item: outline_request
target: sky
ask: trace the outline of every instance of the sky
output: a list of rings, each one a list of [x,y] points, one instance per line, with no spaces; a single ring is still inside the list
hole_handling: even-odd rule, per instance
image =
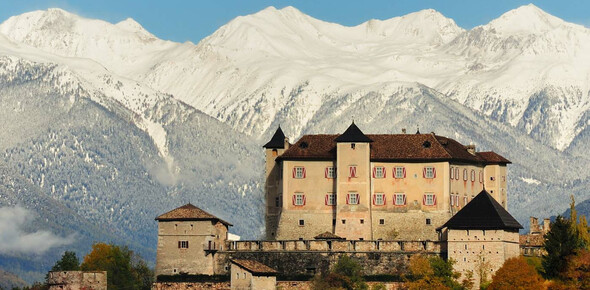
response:
[[[159,38],[181,42],[190,41],[194,43],[211,34],[221,26],[237,16],[251,14],[270,6],[280,8],[292,6],[317,19],[349,26],[354,26],[371,19],[386,19],[429,8],[435,9],[447,17],[454,19],[459,26],[468,29],[484,24],[512,9],[531,3],[551,14],[568,21],[590,27],[590,0],[565,0],[561,1],[551,0],[542,1],[496,0],[492,1],[460,0],[378,0],[374,1],[342,0],[271,1],[251,0],[188,0],[184,1],[176,0],[109,0],[87,1],[47,0],[34,0],[22,1],[0,0],[0,22],[12,16],[35,10],[57,7],[88,18],[96,18],[115,23],[130,17],[134,19]]]

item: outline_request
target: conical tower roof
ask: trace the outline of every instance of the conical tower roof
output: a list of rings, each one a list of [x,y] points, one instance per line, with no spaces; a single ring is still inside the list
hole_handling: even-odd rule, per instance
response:
[[[269,142],[264,145],[263,147],[269,149],[283,149],[285,146],[285,136],[280,126],[279,126],[275,133]]]
[[[336,142],[340,142],[361,143],[369,143],[374,141],[369,138],[352,122],[352,124],[348,127],[346,131],[335,139]]]
[[[517,230],[523,228],[518,221],[491,196],[487,191],[483,190],[471,201],[462,209],[458,212],[442,226],[437,229],[438,230],[443,228],[454,229],[510,229]]]

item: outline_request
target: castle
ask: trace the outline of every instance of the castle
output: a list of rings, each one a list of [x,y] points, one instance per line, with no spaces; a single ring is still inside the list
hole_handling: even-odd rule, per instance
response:
[[[254,241],[228,241],[229,223],[190,204],[185,205],[158,216],[158,243],[156,275],[198,274],[203,275],[226,275],[235,268],[241,271],[232,281],[243,283],[269,283],[268,271],[248,274],[241,279],[246,264],[269,266],[280,273],[294,275],[309,275],[326,271],[343,255],[351,256],[361,263],[365,275],[403,274],[412,255],[436,255],[456,261],[455,269],[461,273],[473,272],[477,288],[480,274],[489,278],[509,258],[519,255],[519,230],[523,227],[507,212],[506,167],[511,162],[495,152],[476,152],[473,145],[465,146],[452,139],[432,134],[365,135],[354,123],[341,135],[305,135],[291,145],[279,127],[269,142],[264,145],[266,156],[266,239]],[[156,283],[158,289],[168,289],[165,283]]]
[[[320,233],[328,232],[350,240],[386,240],[391,239],[414,240],[438,240],[435,229],[443,224],[485,188],[503,207],[507,209],[506,176],[506,166],[510,161],[493,152],[476,152],[473,145],[465,146],[452,139],[433,134],[410,134],[366,135],[353,123],[342,135],[305,135],[291,146],[280,127],[269,142],[264,146],[266,153],[266,239],[273,240],[311,239]]]

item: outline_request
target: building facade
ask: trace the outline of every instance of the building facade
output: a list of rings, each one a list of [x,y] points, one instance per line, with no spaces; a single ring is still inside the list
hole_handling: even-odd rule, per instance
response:
[[[47,283],[48,289],[53,290],[107,290],[107,271],[50,271],[47,276]]]
[[[163,275],[197,274],[214,275],[220,273],[219,267],[225,267],[218,265],[217,251],[223,251],[228,239],[228,228],[230,224],[208,213],[189,203],[157,217],[158,225],[158,234],[157,257],[155,271],[156,276]]]
[[[410,134],[366,135],[353,123],[342,135],[305,135],[291,145],[280,128],[268,143],[264,145],[266,153],[266,240],[309,240],[321,233],[328,232],[350,240],[434,240],[438,238],[435,229],[444,223],[485,188],[503,207],[507,209],[506,166],[510,161],[493,152],[476,152],[473,145],[465,146],[452,139],[432,134]]]
[[[437,230],[446,246],[447,259],[455,260],[454,269],[464,276],[468,272],[472,272],[475,284],[475,289],[479,289],[479,281],[490,281],[492,276],[504,263],[507,259],[519,256],[519,231],[522,227],[488,192],[482,191],[467,205]]]

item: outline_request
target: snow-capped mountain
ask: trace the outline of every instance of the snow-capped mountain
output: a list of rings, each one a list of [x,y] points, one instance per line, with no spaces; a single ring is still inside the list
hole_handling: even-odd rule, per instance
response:
[[[370,20],[352,28],[315,19],[291,7],[277,9],[270,7],[252,15],[237,17],[197,44],[166,41],[157,38],[132,19],[113,24],[104,21],[84,18],[60,9],[30,12],[10,18],[0,25],[0,143],[2,169],[21,186],[74,211],[67,216],[84,216],[85,222],[107,227],[123,240],[149,246],[139,251],[153,255],[155,224],[146,222],[161,212],[190,201],[237,224],[235,231],[253,239],[262,227],[262,151],[259,147],[280,124],[291,140],[308,133],[340,133],[354,120],[367,133],[399,133],[402,128],[433,131],[465,143],[474,142],[480,150],[495,150],[515,162],[510,168],[510,209],[524,225],[529,215],[549,216],[567,209],[566,193],[576,194],[579,200],[590,199],[587,145],[590,141],[590,30],[547,14],[531,4],[508,12],[487,24],[466,31],[433,9],[384,20]],[[0,187],[0,205],[19,203],[33,207],[40,202],[29,195],[4,195]]]
[[[236,18],[196,45],[159,40],[131,19],[115,24],[82,18],[59,9],[32,12],[10,18],[0,26],[0,31],[11,39],[59,55],[94,59],[111,71],[146,84],[157,90],[173,94],[178,99],[255,137],[268,136],[271,124],[282,117],[290,118],[296,125],[287,129],[293,138],[305,132],[321,104],[332,98],[339,98],[351,92],[371,90],[375,85],[397,82],[421,83],[492,118],[518,128],[542,142],[560,150],[565,150],[576,136],[587,127],[589,121],[585,114],[590,108],[589,83],[590,75],[590,29],[569,23],[548,14],[533,5],[528,5],[508,12],[487,24],[465,31],[435,10],[425,10],[386,20],[371,20],[354,27],[348,27],[315,19],[290,6],[279,10],[270,7],[255,14]],[[302,99],[299,105],[289,106],[289,99]]]

